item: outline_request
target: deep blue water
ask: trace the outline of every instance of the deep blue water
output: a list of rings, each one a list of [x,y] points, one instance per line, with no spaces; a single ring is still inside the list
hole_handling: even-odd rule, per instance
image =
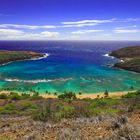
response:
[[[39,52],[44,53],[48,53],[49,55],[48,57],[40,60],[31,60],[15,62],[5,65],[0,67],[0,84],[1,88],[13,87],[14,88],[25,91],[32,89],[38,90],[38,87],[40,93],[47,91],[54,92],[72,91],[77,92],[89,93],[104,92],[105,90],[112,91],[125,91],[129,90],[132,85],[134,88],[139,89],[140,85],[140,74],[123,70],[113,68],[106,66],[109,64],[113,64],[119,61],[117,59],[105,56],[104,55],[110,52],[119,48],[135,45],[140,45],[140,42],[111,41],[110,42],[104,41],[97,41],[99,42],[91,41],[0,41],[0,50],[27,50]]]

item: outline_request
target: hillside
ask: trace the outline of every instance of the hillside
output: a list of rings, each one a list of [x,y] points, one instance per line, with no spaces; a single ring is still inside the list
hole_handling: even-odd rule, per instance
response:
[[[88,98],[84,99],[77,99],[74,93],[67,93],[61,94],[64,96],[58,96],[58,98],[43,98],[36,93],[33,94],[33,96],[28,94],[20,94],[12,92],[9,94],[4,93],[0,94],[0,140],[138,140],[140,137],[140,106],[139,102],[140,98],[140,90],[135,92],[130,92],[122,97],[114,98],[108,97],[92,99]]]
[[[3,64],[14,61],[22,60],[36,58],[43,57],[43,54],[38,53],[29,51],[0,51],[0,64]]]
[[[131,46],[133,47],[128,47],[117,50],[112,52],[110,55],[120,59],[124,61],[121,61],[123,62],[117,63],[113,66],[127,70],[133,71],[136,72],[140,72],[140,46]]]

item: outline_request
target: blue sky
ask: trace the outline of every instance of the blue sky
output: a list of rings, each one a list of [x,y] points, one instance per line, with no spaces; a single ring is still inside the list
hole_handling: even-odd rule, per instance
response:
[[[59,40],[140,40],[140,0],[0,0],[0,40],[52,40],[50,39]]]

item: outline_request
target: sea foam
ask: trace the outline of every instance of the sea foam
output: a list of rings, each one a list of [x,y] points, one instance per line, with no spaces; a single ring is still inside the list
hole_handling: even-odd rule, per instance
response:
[[[114,57],[109,55],[108,53],[103,55],[105,57],[107,57],[113,59],[114,59]]]
[[[65,82],[73,79],[71,78],[65,78],[51,79],[44,79],[30,80],[25,80],[17,79],[5,78],[4,80],[8,82],[17,82],[30,83],[35,83],[33,84],[40,83],[44,83],[49,82],[60,81]]]
[[[39,60],[47,58],[47,57],[51,55],[47,53],[46,53],[42,56],[44,57],[33,58],[28,60]]]

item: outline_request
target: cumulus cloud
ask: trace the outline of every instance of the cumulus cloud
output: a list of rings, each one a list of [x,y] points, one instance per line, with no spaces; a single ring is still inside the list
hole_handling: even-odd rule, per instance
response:
[[[79,31],[70,32],[73,34],[82,34],[93,33],[102,32],[104,30],[77,30]]]
[[[0,39],[3,40],[7,40],[12,39],[17,40],[15,39],[22,40],[36,40],[47,39],[51,39],[56,38],[60,35],[59,34],[58,32],[52,32],[46,31],[38,33],[28,33],[20,30],[10,29],[0,29]]]

